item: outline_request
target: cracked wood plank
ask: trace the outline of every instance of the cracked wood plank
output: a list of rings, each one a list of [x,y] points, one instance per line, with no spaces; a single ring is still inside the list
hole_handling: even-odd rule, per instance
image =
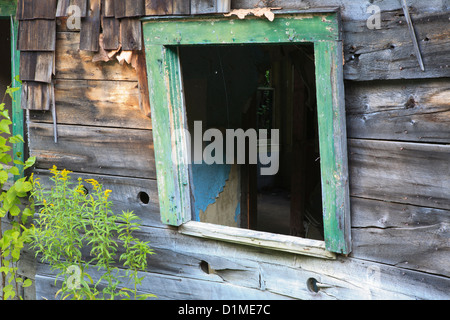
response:
[[[148,271],[139,274],[144,277],[143,285],[140,290],[156,294],[159,300],[170,299],[235,299],[303,299],[326,300],[355,299],[449,299],[450,278],[390,266],[385,264],[351,258],[339,258],[335,260],[325,260],[283,252],[250,247],[180,235],[171,228],[162,226],[154,228],[143,228],[138,237],[143,241],[149,241],[156,254],[150,257]],[[54,274],[46,264],[37,264],[37,296],[53,297],[57,289],[54,285]],[[324,286],[316,293],[308,289],[307,283],[313,277]],[[218,273],[207,273],[200,267],[206,263]],[[94,272],[94,278],[99,276]]]
[[[71,171],[104,174],[140,178],[156,178],[152,131],[148,130],[80,126],[66,125],[58,125],[58,144],[53,143],[53,128],[51,124],[45,123],[36,123],[32,122],[29,127],[30,143],[30,153],[37,158],[36,168],[47,169],[55,165],[59,168],[64,168]]]
[[[414,47],[408,32],[407,24],[403,15],[403,11],[399,9],[394,11],[380,12],[383,19],[381,29],[368,30],[365,20],[354,20],[343,24],[344,28],[345,58],[344,74],[346,79],[360,81],[382,79],[406,79],[446,77],[450,76],[450,31],[447,27],[449,11],[426,13],[418,11],[413,15],[414,24],[426,71],[421,71],[414,53]]]
[[[425,143],[450,143],[450,81],[446,79],[434,79],[428,80],[414,80],[379,82],[346,82],[346,105],[348,129],[349,138],[410,141]]]
[[[352,257],[384,263],[403,268],[450,276],[448,268],[448,261],[450,261],[450,211],[367,199],[351,197],[352,209],[352,219],[353,250]]]
[[[401,142],[354,139],[349,139],[350,192],[351,196],[381,200],[449,210],[450,206],[450,180],[442,178],[450,176],[449,156],[450,152],[450,145],[428,144]]]

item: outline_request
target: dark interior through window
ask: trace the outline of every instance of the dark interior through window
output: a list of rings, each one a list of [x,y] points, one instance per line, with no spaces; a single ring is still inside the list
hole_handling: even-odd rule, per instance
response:
[[[202,134],[212,128],[219,130],[223,135],[225,141],[227,129],[268,129],[268,135],[265,140],[258,137],[258,153],[262,151],[261,146],[266,143],[268,155],[278,155],[279,166],[275,175],[261,175],[261,168],[267,165],[260,162],[251,165],[247,160],[245,164],[222,164],[192,163],[190,167],[192,187],[193,220],[269,232],[323,240],[323,228],[319,146],[317,120],[314,51],[313,44],[299,45],[240,45],[208,46],[179,46],[188,129],[191,136],[191,148],[196,144],[194,123],[201,121]],[[202,148],[206,148],[214,139],[202,139]],[[278,142],[270,135],[272,129],[278,129]],[[247,158],[250,149],[247,143],[245,147]]]

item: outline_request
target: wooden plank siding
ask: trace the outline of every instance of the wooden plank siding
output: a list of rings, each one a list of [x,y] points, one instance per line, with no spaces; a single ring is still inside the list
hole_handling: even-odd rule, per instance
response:
[[[413,142],[446,144],[450,143],[450,78],[441,78],[440,79],[418,80],[401,80],[352,82],[348,81],[346,87],[346,103],[348,130],[349,138],[406,141]]]
[[[450,145],[424,144],[418,143],[353,139],[348,139],[349,151],[351,195],[400,203],[404,203],[433,208],[450,209],[450,179],[446,179],[450,174],[449,158],[450,154]]]
[[[439,0],[414,0],[408,1],[425,63],[425,73],[419,70],[399,1],[375,2],[381,9],[382,25],[380,30],[369,30],[366,26],[369,2],[345,0],[279,0],[271,4],[286,9],[313,9],[325,6],[340,6],[343,19],[344,66],[351,219],[352,251],[348,256],[339,255],[335,261],[179,234],[177,228],[164,225],[161,221],[153,144],[152,121],[140,110],[138,76],[132,67],[113,60],[109,62],[91,62],[95,52],[79,50],[80,31],[64,29],[64,23],[58,26],[55,39],[55,93],[59,136],[58,145],[53,142],[52,120],[50,112],[33,111],[30,115],[29,133],[30,153],[38,157],[35,174],[45,181],[49,178],[48,168],[54,165],[74,171],[73,178],[95,178],[110,189],[116,212],[132,210],[142,219],[143,229],[138,235],[140,239],[148,241],[157,254],[150,257],[142,288],[143,292],[156,294],[159,300],[174,299],[450,299],[449,244],[450,204],[449,166],[450,76],[450,46],[448,34],[448,2]],[[53,299],[58,287],[54,285],[55,275],[46,264],[38,263],[34,272],[32,253],[28,253],[22,266],[22,273],[35,280],[35,294],[27,293],[28,297]],[[260,0],[234,0],[231,9],[254,8]],[[113,1],[103,0],[103,17],[115,18]],[[316,293],[311,291],[307,284],[312,277],[324,286]],[[149,201],[146,205],[138,199],[141,192],[149,194]],[[184,2],[173,1],[179,5],[184,3],[183,12],[191,11]],[[78,2],[69,1],[59,1],[62,5]],[[144,1],[148,11],[150,1]],[[8,8],[0,6],[0,13]],[[157,89],[150,84],[149,90]]]
[[[125,63],[121,65],[114,61],[106,62],[99,62],[93,63],[92,60],[95,54],[94,52],[85,51],[79,50],[80,33],[76,32],[58,32],[56,38],[57,38],[56,53],[57,57],[56,62],[56,72],[55,79],[69,79],[92,80],[126,80],[133,81],[137,80],[135,70],[129,65]]]
[[[101,126],[105,124],[111,127],[135,129],[151,129],[151,119],[144,114],[139,107],[139,90],[137,81],[83,80],[55,79],[55,97],[59,123],[70,125]],[[52,123],[51,113],[31,112],[31,120],[35,122],[41,122]]]
[[[156,178],[153,150],[152,131],[132,129],[62,125],[58,124],[58,145],[53,142],[53,125],[33,122],[29,125],[30,143],[30,154],[37,157],[37,168],[49,169],[54,165],[60,168],[66,168],[72,171],[142,178]]]

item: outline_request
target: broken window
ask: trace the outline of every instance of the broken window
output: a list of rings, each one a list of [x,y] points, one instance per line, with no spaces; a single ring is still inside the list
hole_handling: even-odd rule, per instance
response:
[[[289,13],[277,15],[273,20],[254,18],[237,19],[220,17],[204,18],[148,19],[143,24],[159,196],[162,221],[167,224],[182,227],[178,230],[187,234],[319,256],[329,257],[328,252],[350,253],[350,218],[341,35],[339,13],[332,9],[314,13]]]
[[[198,47],[194,46],[183,47],[179,49],[191,151],[201,145],[202,159],[191,165],[192,185],[193,220],[256,230],[323,240],[322,209],[320,178],[320,162],[315,83],[314,48],[310,45],[247,45]],[[236,133],[240,128],[246,134],[244,143],[239,143]],[[232,141],[235,145],[231,159],[226,159],[230,152],[226,148]]]

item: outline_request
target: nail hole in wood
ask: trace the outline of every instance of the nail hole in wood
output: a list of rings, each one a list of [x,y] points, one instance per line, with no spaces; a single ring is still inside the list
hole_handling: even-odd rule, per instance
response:
[[[150,200],[148,193],[144,192],[139,192],[138,197],[139,201],[143,204],[147,204],[151,201]]]
[[[319,287],[317,285],[318,281],[314,278],[309,278],[307,281],[307,287],[310,292],[314,292],[315,293],[319,292]]]

